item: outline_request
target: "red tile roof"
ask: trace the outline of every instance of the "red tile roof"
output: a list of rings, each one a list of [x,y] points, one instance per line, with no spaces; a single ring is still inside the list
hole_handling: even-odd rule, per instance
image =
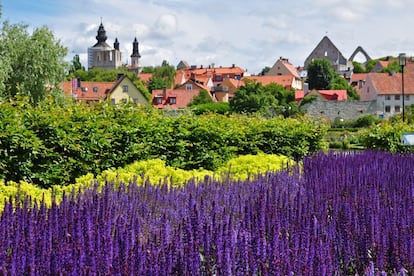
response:
[[[139,79],[140,78],[144,83],[148,84],[150,80],[151,79],[153,74],[151,73],[141,73],[137,75]]]
[[[115,82],[89,82],[81,81],[80,87],[73,91],[72,90],[72,81],[67,81],[63,82],[59,85],[63,91],[65,96],[69,96],[76,97],[77,100],[84,101],[97,101],[102,100],[106,98],[107,94],[112,88],[115,84]]]
[[[283,86],[284,88],[289,89],[291,88],[294,80],[294,76],[290,75],[278,75],[274,76],[268,75],[263,75],[265,76],[259,75],[261,76],[247,76],[242,78],[245,79],[253,80],[259,83],[262,83],[263,86],[265,86],[272,83],[275,83]]]
[[[313,93],[311,92],[316,91],[317,92],[327,100],[334,101],[340,101],[347,100],[347,91],[345,90],[313,90],[308,93]],[[296,90],[295,93],[295,100],[298,101],[302,100],[304,97],[304,91],[302,90]]]
[[[390,95],[397,94],[401,93],[402,89],[402,74],[400,73],[388,74],[390,73],[369,73],[367,79],[369,79],[373,86],[377,94],[382,95]],[[409,94],[414,95],[414,71],[407,72],[404,76],[404,90],[405,94]]]
[[[199,95],[199,90],[167,89],[165,91],[163,89],[159,90],[152,90],[152,99],[153,99],[152,103],[154,107],[162,109],[165,108],[186,108],[195,96]],[[156,98],[161,98],[161,103],[157,104]],[[171,98],[175,98],[175,103],[171,103]]]

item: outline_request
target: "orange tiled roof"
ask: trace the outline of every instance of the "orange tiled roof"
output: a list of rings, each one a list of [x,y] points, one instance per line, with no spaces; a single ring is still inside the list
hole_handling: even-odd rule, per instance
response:
[[[162,109],[165,108],[186,108],[193,98],[199,94],[199,90],[195,89],[196,90],[172,89],[166,89],[165,92],[161,89],[162,90],[153,90],[152,93],[152,97],[153,101],[152,102],[154,107]],[[161,104],[157,104],[156,100],[157,96],[161,98]],[[170,103],[170,98],[175,98],[176,103]]]
[[[368,74],[366,73],[355,73],[353,74],[352,74],[350,82],[353,83],[351,82],[365,81],[367,77]]]
[[[396,73],[392,74],[386,73],[369,73],[367,79],[369,79],[375,89],[376,93],[379,95],[388,95],[397,94],[401,93],[402,89],[402,77],[401,73]],[[408,72],[404,76],[404,90],[405,94],[414,94],[414,72]]]
[[[294,76],[290,75],[278,75],[274,76],[268,75],[263,75],[265,76],[259,75],[261,76],[249,76],[243,77],[243,79],[247,79],[254,80],[254,81],[262,83],[263,87],[271,83],[275,83],[281,85],[286,88],[289,89],[292,87]]]
[[[73,91],[72,90],[72,81],[67,81],[63,82],[59,85],[63,91],[65,96],[70,96],[75,97],[76,94],[76,100],[87,101],[98,101],[106,98],[107,94],[112,88],[116,82],[89,82],[81,81],[80,87]]]
[[[139,78],[145,83],[149,83],[150,80],[153,74],[151,73],[140,73],[139,75],[138,73],[138,78]]]
[[[294,77],[299,79],[300,78],[297,68],[287,60],[283,59],[282,58],[282,62],[288,70]]]

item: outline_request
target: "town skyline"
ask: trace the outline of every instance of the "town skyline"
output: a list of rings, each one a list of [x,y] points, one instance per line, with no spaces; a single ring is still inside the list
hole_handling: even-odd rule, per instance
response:
[[[80,1],[52,1],[32,2],[25,0],[17,0],[12,2],[2,2],[2,21],[8,20],[12,23],[25,23],[31,28],[47,26],[68,50],[68,62],[77,53],[80,57],[82,64],[87,68],[87,48],[96,43],[96,33],[100,23],[104,23],[110,45],[118,38],[125,63],[129,63],[134,37],[138,39],[141,56],[141,66],[158,66],[165,60],[175,67],[183,59],[191,65],[205,65],[230,66],[234,64],[246,70],[251,74],[257,74],[266,66],[271,67],[281,57],[287,58],[294,66],[302,66],[305,59],[321,40],[324,36],[328,36],[347,59],[361,45],[373,59],[390,55],[397,56],[401,51],[413,56],[414,48],[410,49],[414,41],[407,33],[406,27],[413,21],[407,8],[408,0],[355,1],[300,0],[293,3],[274,3],[270,1],[260,0],[251,3],[230,1],[223,3],[216,1],[203,2],[182,0],[166,1],[135,1],[131,3],[125,0],[117,1],[95,0],[86,2]]]

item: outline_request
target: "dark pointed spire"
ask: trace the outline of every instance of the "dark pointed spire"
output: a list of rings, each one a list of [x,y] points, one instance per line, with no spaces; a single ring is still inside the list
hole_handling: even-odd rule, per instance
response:
[[[97,32],[97,34],[96,38],[98,42],[98,44],[104,42],[106,42],[107,36],[106,37],[106,32],[104,28],[102,21]]]
[[[115,50],[119,50],[119,43],[118,38],[116,38],[114,44],[114,48]]]
[[[141,56],[140,57],[138,46],[139,44],[136,37],[135,38],[133,42],[133,49],[131,57],[136,57],[140,58]]]

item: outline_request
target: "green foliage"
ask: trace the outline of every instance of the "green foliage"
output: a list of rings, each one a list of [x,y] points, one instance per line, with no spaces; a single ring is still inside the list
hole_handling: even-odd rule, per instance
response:
[[[364,73],[366,72],[364,67],[361,63],[354,61],[353,62],[353,73]]]
[[[0,178],[4,178],[7,182],[24,180],[45,187],[73,183],[75,179],[88,173],[96,175],[110,168],[122,167],[140,160],[159,159],[165,161],[168,166],[189,170],[196,170],[200,169],[215,170],[235,156],[262,152],[270,154],[280,154],[295,158],[299,158],[318,151],[323,147],[322,139],[326,130],[305,119],[287,119],[279,118],[267,119],[237,115],[228,115],[210,114],[195,116],[190,113],[176,116],[169,116],[153,108],[112,105],[104,103],[89,106],[81,103],[67,102],[58,105],[53,98],[34,107],[23,101],[0,104]]]
[[[69,72],[70,74],[75,72],[76,71],[81,71],[81,70],[85,71],[85,67],[81,64],[79,55],[77,54],[73,57],[72,62],[71,66],[70,64]]]
[[[297,113],[298,109],[295,102],[294,95],[294,91],[292,90],[287,91],[283,86],[273,83],[264,86],[259,82],[246,79],[245,81],[245,85],[240,87],[237,91],[235,95],[230,101],[230,107],[232,112],[244,114],[249,114],[258,113],[267,117],[282,115],[286,117]]]
[[[207,113],[227,114],[230,113],[230,106],[228,102],[214,102],[216,103],[212,103],[200,104],[192,107],[192,110],[194,114],[199,115]]]
[[[401,73],[401,66],[400,66],[398,61],[393,61],[389,63],[388,63],[387,67],[380,70],[380,73],[388,73],[397,72]]]
[[[45,98],[50,92],[50,87],[54,87],[64,78],[65,68],[67,65],[64,58],[68,50],[59,44],[61,43],[55,39],[53,34],[47,27],[35,28],[32,33],[29,33],[27,25],[19,24],[10,24],[6,20],[1,28],[0,45],[0,99],[7,100],[22,96],[28,97],[32,104],[36,104]]]
[[[386,121],[382,121],[381,123],[371,127],[362,132],[360,138],[361,142],[366,148],[370,149],[387,151],[394,152],[411,152],[412,150],[410,146],[404,146],[401,141],[402,137],[402,133],[407,132],[412,132],[412,127],[400,121],[394,121],[388,120]]]
[[[204,89],[202,89],[199,91],[199,95],[195,96],[192,101],[187,105],[190,106],[194,106],[202,104],[208,104],[213,103],[213,101],[209,93],[209,92]]]
[[[175,70],[174,66],[169,65],[164,59],[161,66],[158,66],[154,68],[152,73],[153,75],[150,80],[148,89],[149,88],[150,92],[152,92],[152,90],[163,89],[164,87],[169,88],[173,87],[175,75]]]
[[[378,61],[377,59],[373,59],[375,60],[371,60],[367,62],[365,70],[367,73],[372,72],[374,68]]]
[[[279,171],[279,170],[289,168],[287,167],[292,166],[296,163],[285,156],[278,155],[274,155],[259,153],[256,155],[245,155],[234,158],[230,160],[219,169],[217,170],[216,174],[223,177],[228,177],[231,179],[236,179],[245,180],[249,177],[251,177],[260,173]]]
[[[261,70],[260,75],[265,75],[269,72],[271,68],[268,66],[265,67]]]
[[[308,76],[309,88],[312,89],[323,90],[327,90],[331,88],[331,82],[336,74],[329,60],[324,58],[320,59],[315,59],[309,63],[307,70],[308,72]]]

